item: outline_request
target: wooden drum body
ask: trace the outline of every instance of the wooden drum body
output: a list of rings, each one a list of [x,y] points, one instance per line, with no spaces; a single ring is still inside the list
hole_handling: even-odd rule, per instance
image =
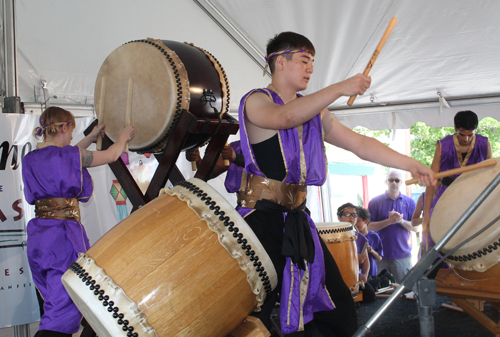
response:
[[[357,236],[354,228],[352,224],[347,222],[316,223],[317,228],[321,238],[322,238],[335,260],[344,281],[351,291],[351,293],[355,298],[359,293],[359,267],[356,240]]]
[[[500,172],[500,158],[489,159],[498,163],[494,166],[461,174],[447,189],[438,201],[433,211],[430,223],[430,233],[434,242],[439,242],[488,185]],[[446,261],[460,275],[465,278],[477,280],[500,276],[500,268],[498,262],[500,258],[500,249],[496,249],[500,246],[500,226],[498,222],[452,254]],[[440,251],[445,254],[449,252],[488,224],[500,214],[498,204],[500,197],[500,189],[498,185],[492,192]]]
[[[187,110],[199,118],[217,119],[229,110],[229,85],[227,77],[220,63],[208,52],[191,44],[162,40],[147,39],[129,42],[115,49],[106,59],[100,69],[96,80],[94,97],[99,123],[106,122],[106,134],[112,141],[116,141],[123,126],[129,123],[135,127],[135,137],[129,144],[129,149],[141,153],[163,152],[183,109]],[[191,134],[184,147],[186,149],[200,145],[212,135]]]
[[[203,181],[193,178],[167,190],[160,196],[126,218],[107,233],[72,265],[62,278],[63,283],[75,303],[99,337],[126,336],[130,332],[135,336],[226,336],[236,329],[253,310],[258,311],[265,298],[276,286],[277,278],[273,265],[260,243],[246,223],[224,198]]]

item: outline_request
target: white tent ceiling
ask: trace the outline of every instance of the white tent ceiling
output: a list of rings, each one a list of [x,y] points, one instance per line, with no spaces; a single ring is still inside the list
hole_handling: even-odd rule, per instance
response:
[[[362,125],[372,129],[408,126],[419,120],[435,126],[450,125],[457,110],[472,109],[481,117],[490,116],[500,119],[500,28],[498,21],[500,2],[492,0],[469,1],[465,0],[379,0],[375,1],[353,0],[252,0],[137,1],[129,0],[116,1],[16,0],[19,95],[24,103],[42,101],[41,80],[47,81],[52,103],[92,104],[95,79],[103,61],[115,48],[128,41],[150,37],[192,43],[209,51],[219,60],[227,72],[231,87],[231,110],[235,112],[241,96],[254,87],[267,85],[269,77],[262,77],[263,57],[267,39],[282,31],[290,30],[306,35],[316,46],[315,71],[306,94],[363,71],[391,18],[396,17],[398,21],[371,71],[372,86],[365,95],[357,98],[352,108],[347,108],[347,98],[340,99],[329,108],[343,123],[351,127]],[[442,93],[451,106],[440,111],[437,91]]]

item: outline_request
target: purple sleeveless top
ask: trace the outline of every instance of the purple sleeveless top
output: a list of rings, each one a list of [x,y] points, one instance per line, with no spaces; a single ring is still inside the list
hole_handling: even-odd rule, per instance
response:
[[[291,262],[291,258],[287,257],[285,269],[276,273],[283,273],[283,280],[281,294],[280,316],[282,333],[287,334],[298,330],[302,315],[304,325],[312,320],[314,312],[334,309],[334,305],[325,287],[324,259],[319,237],[313,220],[305,212],[314,241],[315,249],[314,263],[307,263],[309,276],[309,281],[305,297],[301,301],[300,290],[301,281],[305,275],[305,271],[300,269]],[[326,181],[327,167],[327,162],[324,150],[323,133],[320,113],[301,126],[289,129],[279,130],[278,134],[285,163],[286,175],[283,182],[304,185],[321,185]],[[252,90],[241,99],[239,111],[241,148],[245,161],[245,171],[249,174],[265,177],[258,166],[246,130],[246,116],[244,108],[247,97],[256,91],[262,92],[270,96],[274,103],[284,106],[284,103],[277,93],[267,88]],[[248,208],[238,207],[238,213],[244,217],[253,210]],[[284,217],[288,213],[283,213]]]
[[[461,167],[458,160],[458,156],[462,156],[462,153],[457,153],[453,135],[449,135],[437,142],[441,145],[441,152],[440,171],[442,172]],[[476,133],[474,147],[465,166],[472,165],[486,160],[488,152],[488,138]],[[438,190],[435,197],[432,202],[431,207],[431,212],[442,194],[446,191],[447,186],[441,185]],[[451,178],[457,178],[459,174],[451,176]]]

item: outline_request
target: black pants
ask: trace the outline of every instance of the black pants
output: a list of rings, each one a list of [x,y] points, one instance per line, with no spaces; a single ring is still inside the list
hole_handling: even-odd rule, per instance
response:
[[[343,280],[337,265],[331,254],[322,240],[320,240],[322,246],[325,264],[325,285],[336,308],[329,311],[322,311],[314,313],[314,318],[312,322],[317,330],[325,337],[332,337],[351,336],[357,331],[357,314],[350,290]],[[282,212],[272,212],[255,210],[249,215],[245,219],[260,241],[273,263],[277,273],[279,282],[271,297],[267,299],[262,308],[262,312],[253,314],[257,317],[269,328],[270,324],[270,316],[276,302],[279,301],[279,293],[281,289],[282,277],[286,262],[286,258],[281,255],[281,248],[283,236],[284,221]],[[304,332],[295,333],[289,335],[298,336],[308,336],[308,330],[311,325],[306,323]]]

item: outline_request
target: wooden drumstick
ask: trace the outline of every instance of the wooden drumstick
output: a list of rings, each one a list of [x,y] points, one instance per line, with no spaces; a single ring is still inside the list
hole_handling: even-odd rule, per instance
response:
[[[390,22],[388,26],[377,47],[374,52],[363,73],[364,75],[368,75],[379,54],[382,49],[392,30],[397,21],[397,17],[393,17]],[[356,98],[356,95],[352,95],[349,99],[347,103],[350,107],[353,104]]]
[[[224,166],[227,167],[229,167],[230,163],[230,161],[226,159],[227,160],[222,161],[224,162]],[[228,142],[226,142],[225,146],[229,146]]]
[[[125,114],[125,126],[127,126],[131,124],[131,116],[132,102],[133,82],[132,78],[129,78],[128,83],[127,102]],[[128,142],[127,142],[124,149],[124,152],[128,152]]]
[[[463,167],[450,170],[441,172],[435,174],[435,178],[437,179],[447,177],[452,175],[459,174],[488,167],[491,167],[496,165],[496,161],[492,160],[489,160],[468,166]],[[418,178],[416,178],[405,181],[406,185],[409,185],[414,184],[418,182]]]
[[[197,165],[196,161],[192,161],[191,163],[192,171],[196,171],[197,169]]]
[[[100,97],[98,115],[98,124],[99,126],[103,124],[104,109],[106,82],[106,78],[104,75],[101,79],[101,84]],[[96,144],[96,149],[101,151],[102,147],[102,138],[100,132],[97,137]]]

